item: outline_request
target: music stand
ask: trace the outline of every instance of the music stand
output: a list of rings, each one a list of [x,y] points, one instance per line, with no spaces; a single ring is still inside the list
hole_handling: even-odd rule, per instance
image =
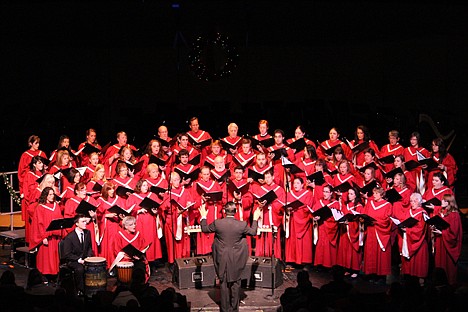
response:
[[[74,223],[75,225],[74,218],[62,218],[60,219],[56,219],[52,220],[46,230],[47,231],[61,230],[61,235],[63,238],[63,230],[66,229],[73,227]]]

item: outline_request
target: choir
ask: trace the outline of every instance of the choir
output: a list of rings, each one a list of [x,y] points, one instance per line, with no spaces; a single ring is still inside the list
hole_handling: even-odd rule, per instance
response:
[[[212,235],[195,231],[200,223],[199,206],[206,202],[208,223],[224,216],[222,208],[227,201],[233,201],[238,207],[236,218],[250,222],[254,209],[262,209],[257,236],[248,241],[250,252],[258,256],[274,256],[290,264],[320,266],[326,268],[341,264],[354,277],[360,272],[372,276],[384,276],[391,273],[393,247],[400,253],[401,273],[422,278],[427,277],[430,262],[445,270],[451,283],[456,283],[456,267],[461,248],[461,223],[454,196],[457,166],[441,139],[435,138],[429,151],[419,145],[420,135],[416,131],[410,135],[410,146],[405,148],[399,142],[400,133],[395,130],[389,131],[389,143],[379,148],[364,125],[357,126],[353,141],[341,140],[338,129],[331,128],[328,140],[321,142],[308,139],[302,126],[297,126],[293,138],[287,139],[283,130],[277,129],[270,136],[268,120],[261,120],[258,125],[260,134],[253,136],[238,136],[238,125],[229,123],[227,136],[218,140],[199,128],[198,117],[189,120],[190,131],[169,138],[166,126],[158,127],[158,134],[141,150],[127,143],[127,133],[117,132],[117,143],[100,146],[96,140],[96,130],[86,130],[86,140],[75,150],[71,149],[69,138],[65,135],[60,138],[58,147],[49,158],[39,148],[40,138],[33,134],[28,140],[29,149],[21,156],[18,169],[23,214],[29,247],[38,251],[37,267],[45,274],[56,274],[58,269],[57,245],[66,232],[45,230],[52,219],[74,216],[84,200],[93,208],[87,210],[95,254],[106,259],[108,268],[127,244],[134,244],[137,249],[145,248],[145,261],[152,262],[166,255],[170,264],[177,258],[211,253]]]

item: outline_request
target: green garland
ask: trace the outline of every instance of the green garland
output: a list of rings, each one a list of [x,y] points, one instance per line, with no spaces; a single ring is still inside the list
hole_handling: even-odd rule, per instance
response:
[[[8,191],[11,197],[15,203],[21,207],[21,199],[18,195],[17,193],[12,186],[7,175],[3,173],[2,175],[4,180],[4,184],[5,184]]]
[[[200,80],[209,81],[215,81],[221,78],[229,76],[237,66],[239,56],[229,38],[217,32],[214,36],[208,38],[208,37],[199,36],[194,43],[191,51],[189,55],[190,65],[191,69]],[[226,62],[220,69],[209,69],[202,60],[202,55],[208,44],[220,45],[226,54]]]

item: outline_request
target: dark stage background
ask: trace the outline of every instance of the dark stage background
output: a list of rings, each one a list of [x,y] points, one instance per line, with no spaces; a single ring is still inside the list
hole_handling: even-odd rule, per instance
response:
[[[101,145],[114,138],[117,131],[126,130],[130,142],[138,146],[145,143],[163,122],[167,125],[171,135],[188,129],[186,122],[193,115],[199,116],[201,128],[209,131],[214,136],[226,136],[228,123],[235,121],[240,127],[240,134],[256,134],[258,119],[268,119],[271,130],[282,127],[290,138],[297,124],[305,124],[311,139],[326,140],[330,127],[337,125],[350,140],[356,125],[366,123],[379,146],[387,142],[387,130],[397,129],[401,131],[403,145],[407,145],[409,133],[416,130],[422,133],[425,147],[438,134],[445,136],[460,167],[458,194],[462,201],[466,195],[465,166],[467,139],[465,128],[468,115],[465,108],[468,97],[468,7],[464,2],[438,1],[308,1],[94,1],[41,1],[3,0],[0,5],[0,63],[1,139],[3,143],[0,162],[0,171],[16,170],[19,157],[26,148],[27,137],[34,133],[42,137],[41,148],[48,153],[55,148],[60,134],[69,134],[74,148],[85,139],[85,130],[90,127],[96,128]],[[232,76],[213,82],[199,81],[190,70],[188,55],[196,37],[217,31],[230,37],[239,52],[239,63]],[[225,53],[218,48],[206,57],[216,64],[224,62]],[[420,122],[421,113],[428,115],[435,123]]]

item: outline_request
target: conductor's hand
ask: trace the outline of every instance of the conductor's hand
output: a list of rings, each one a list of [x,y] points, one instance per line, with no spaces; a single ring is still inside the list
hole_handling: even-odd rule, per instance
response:
[[[260,218],[261,214],[262,216],[262,211],[261,209],[257,209],[254,211],[253,220],[256,221]]]
[[[200,216],[202,217],[206,217],[208,213],[208,211],[207,211],[205,202],[203,202],[199,208]]]

